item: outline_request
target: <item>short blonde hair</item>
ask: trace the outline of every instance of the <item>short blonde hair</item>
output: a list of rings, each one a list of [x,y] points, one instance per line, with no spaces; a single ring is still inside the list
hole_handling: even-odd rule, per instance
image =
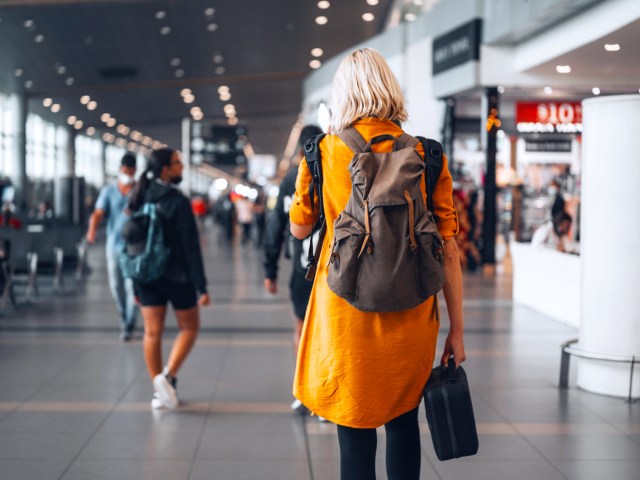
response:
[[[332,132],[336,133],[348,127],[360,118],[373,117],[402,122],[407,121],[407,114],[404,105],[404,98],[398,82],[387,63],[380,53],[370,48],[356,50],[342,61],[334,77],[332,85],[331,117],[330,121]]]

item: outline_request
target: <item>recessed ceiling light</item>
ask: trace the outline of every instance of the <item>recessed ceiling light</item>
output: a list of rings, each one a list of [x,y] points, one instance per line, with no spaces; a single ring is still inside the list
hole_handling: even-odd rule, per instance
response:
[[[223,101],[229,101],[232,97],[230,93],[228,92],[226,93],[224,93],[220,94],[220,100]]]
[[[233,104],[228,104],[224,106],[223,109],[225,113],[234,113],[236,112],[235,107]]]
[[[73,85],[75,81],[73,77],[69,77],[65,80],[65,84],[68,86],[72,86]]]
[[[180,95],[183,97],[187,96],[192,94],[192,91],[190,89],[186,88],[185,88],[180,91]]]
[[[598,87],[594,87],[593,89],[592,87],[592,93],[597,96],[598,95],[602,92],[601,91]]]
[[[29,80],[25,81],[25,85],[24,83],[25,88],[29,89],[33,87],[33,81]]]
[[[50,98],[46,98],[44,99],[43,100],[43,106],[49,108],[53,103],[52,99]]]
[[[504,94],[505,90],[505,88],[501,85],[497,87],[497,89],[498,93],[503,94]]]
[[[177,69],[174,74],[175,74],[176,77],[179,78],[183,77],[185,74],[184,70],[182,69]]]
[[[160,29],[160,33],[163,35],[167,35],[171,32],[171,28],[168,26],[164,26]]]
[[[119,125],[118,124],[117,131],[118,133],[122,135],[128,135],[130,131],[130,128],[123,124]]]
[[[37,43],[39,43],[43,42],[45,37],[41,34],[39,34],[34,37],[34,41]]]
[[[553,92],[553,88],[548,86],[544,87],[544,93],[547,94],[552,94]]]
[[[373,6],[378,5],[379,1],[380,0],[367,0],[367,4]]]
[[[72,115],[67,118],[67,122],[69,125],[73,125],[77,120],[77,117]]]
[[[138,145],[137,144],[133,142],[129,142],[127,145],[127,149],[132,152],[133,152],[137,151],[138,147]]]
[[[147,136],[143,136],[142,140],[141,138],[141,144],[142,142],[145,146],[149,146],[152,144],[153,140],[151,137]]]
[[[404,17],[405,21],[410,22],[412,22],[416,20],[417,18],[417,16],[413,13],[406,13]]]
[[[321,57],[323,54],[324,53],[322,49],[320,48],[315,48],[311,50],[311,55],[315,57]]]
[[[82,128],[84,124],[82,120],[77,120],[74,124],[75,129],[79,130],[82,129]]]
[[[59,104],[53,104],[51,107],[51,111],[54,113],[56,113],[60,111],[61,107]]]
[[[556,66],[556,70],[558,73],[565,74],[570,73],[571,71],[571,67],[568,65],[558,65]]]
[[[238,118],[234,117],[228,119],[228,124],[233,126],[237,125],[239,121]]]
[[[604,47],[606,51],[611,52],[616,52],[621,50],[621,46],[618,44],[605,44]]]
[[[161,20],[159,19],[164,19],[166,16],[166,12],[164,11],[157,11],[155,15],[155,18]]]
[[[111,118],[106,122],[107,126],[113,128],[116,124],[117,122],[115,118]]]
[[[317,69],[321,67],[322,64],[320,60],[314,59],[309,62],[309,66],[313,69]]]
[[[325,0],[321,1],[319,1],[317,5],[319,9],[328,9],[330,6],[330,2]]]
[[[201,112],[201,108],[197,106],[195,106],[190,109],[190,113],[193,115],[197,113]]]
[[[223,95],[221,94],[229,93],[229,91],[230,91],[228,86],[223,85],[219,87],[217,91],[218,91],[218,94]]]
[[[171,58],[170,65],[173,67],[178,67],[181,63],[181,59],[179,58],[173,58],[172,60]]]
[[[223,75],[226,71],[225,67],[221,66],[220,66],[215,69],[215,73],[219,75]]]
[[[101,121],[105,123],[108,122],[111,117],[112,116],[108,113],[103,113],[100,118],[101,118]]]
[[[224,57],[219,53],[216,53],[213,57],[212,59],[214,63],[218,64],[223,62],[224,61]]]
[[[25,20],[23,24],[25,28],[30,29],[34,27],[35,25],[33,20],[29,19],[27,20]]]
[[[14,73],[16,77],[21,77],[23,75],[24,71],[23,69],[16,69]]]
[[[185,95],[183,98],[184,102],[188,104],[193,103],[195,100],[195,96],[193,95]]]
[[[323,25],[327,24],[328,20],[326,16],[318,16],[317,18],[316,16],[315,22],[319,25]]]
[[[211,32],[216,31],[218,29],[218,25],[215,23],[211,23],[207,25],[207,30]]]
[[[58,65],[56,68],[56,70],[59,75],[64,75],[62,74],[66,73],[66,67],[63,65]]]
[[[374,20],[375,18],[374,14],[369,12],[362,14],[362,19],[367,22],[370,22]]]
[[[86,131],[86,134],[90,136],[92,136],[94,135],[96,131],[94,127],[88,127]]]
[[[215,9],[211,7],[204,9],[204,14],[209,17],[213,16],[215,13]]]
[[[80,103],[84,105],[87,105],[91,100],[90,96],[88,95],[83,95],[80,99]]]
[[[90,101],[87,105],[87,109],[90,110],[95,110],[97,107],[97,102],[95,101]]]

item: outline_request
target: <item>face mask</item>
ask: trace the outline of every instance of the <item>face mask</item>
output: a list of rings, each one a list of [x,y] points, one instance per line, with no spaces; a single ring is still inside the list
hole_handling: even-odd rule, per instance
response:
[[[173,177],[170,179],[170,183],[177,185],[181,183],[183,179],[182,176],[175,176],[177,177]]]
[[[118,182],[123,185],[127,186],[133,184],[135,180],[134,177],[121,172],[121,173],[118,174]]]
[[[557,188],[555,187],[550,187],[549,186],[548,191],[551,196],[555,196],[558,192]]]

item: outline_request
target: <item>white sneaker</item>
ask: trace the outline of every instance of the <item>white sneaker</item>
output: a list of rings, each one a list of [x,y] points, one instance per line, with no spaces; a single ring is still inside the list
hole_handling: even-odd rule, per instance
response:
[[[158,392],[154,392],[152,397],[151,404],[151,408],[154,409],[160,409],[164,407],[159,394]]]
[[[162,405],[170,409],[174,409],[177,408],[179,403],[176,390],[165,373],[162,373],[155,376],[153,380],[153,385],[156,392],[159,395]]]
[[[306,412],[307,409],[301,401],[297,399],[295,399],[293,403],[291,405],[291,410],[295,412],[302,413]]]
[[[321,416],[316,415],[317,418],[319,422],[324,423],[329,423],[331,422],[327,419]]]

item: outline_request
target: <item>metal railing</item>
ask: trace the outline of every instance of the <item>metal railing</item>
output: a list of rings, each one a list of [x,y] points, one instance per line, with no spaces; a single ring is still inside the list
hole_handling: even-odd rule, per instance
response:
[[[572,339],[562,344],[561,349],[562,352],[561,361],[559,383],[559,388],[567,389],[568,387],[570,360],[572,355],[581,358],[592,360],[619,363],[630,363],[630,369],[629,388],[628,392],[627,403],[632,403],[639,400],[632,398],[633,380],[635,364],[640,360],[634,356],[623,356],[589,352],[580,349],[572,346],[578,343],[578,339]]]

